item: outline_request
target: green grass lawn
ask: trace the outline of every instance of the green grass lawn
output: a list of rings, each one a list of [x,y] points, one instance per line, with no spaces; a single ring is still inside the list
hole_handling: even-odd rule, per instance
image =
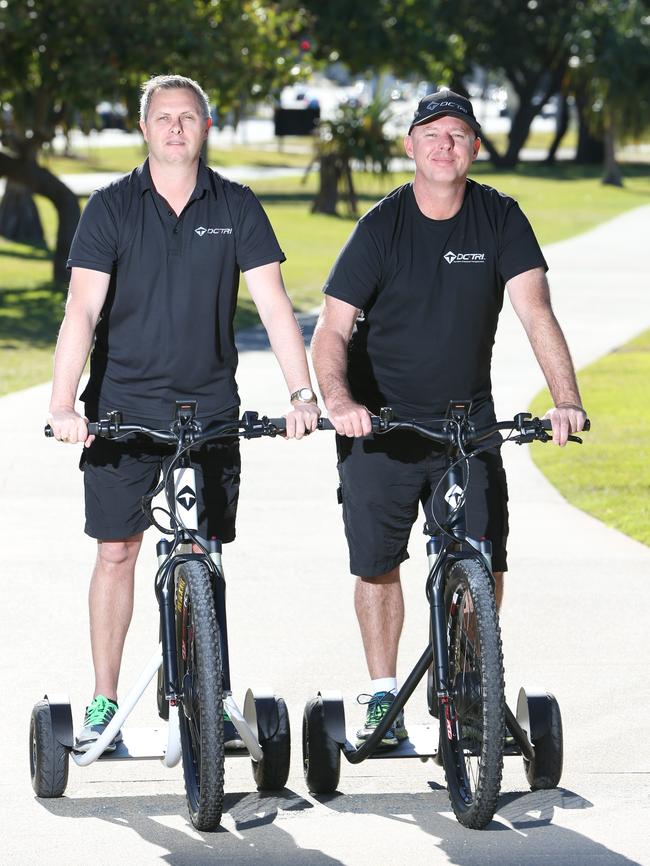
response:
[[[579,379],[582,396],[592,421],[592,430],[584,434],[585,445],[562,449],[532,448],[533,458],[540,469],[570,502],[608,524],[650,546],[650,439],[647,434],[650,424],[650,403],[646,398],[650,376],[650,329],[626,345],[622,346],[580,371]],[[535,414],[543,413],[549,405],[550,395],[544,390],[533,401],[531,409]]]
[[[626,166],[626,187],[619,189],[600,185],[598,169],[585,169],[563,163],[553,168],[525,163],[515,172],[496,172],[487,165],[477,164],[473,173],[475,178],[516,197],[529,217],[541,242],[545,244],[572,236],[637,205],[650,202],[650,173],[645,166]],[[48,380],[51,372],[51,353],[62,311],[63,297],[51,290],[49,251],[0,240],[0,394]],[[263,201],[287,257],[283,270],[286,283],[296,309],[309,310],[320,302],[320,289],[337,254],[354,226],[354,219],[348,215],[331,217],[310,213],[310,205],[317,185],[317,175],[311,175],[305,182],[299,177],[277,178],[251,183]],[[410,178],[408,174],[397,174],[384,178],[368,175],[357,175],[360,211],[364,212],[387,191]],[[143,157],[138,148],[108,149],[96,152],[95,168],[105,169],[104,152],[122,171]],[[48,200],[37,199],[49,249],[53,246],[56,229],[56,215]],[[236,325],[243,327],[257,321],[253,305],[243,287]],[[238,161],[250,163],[271,157],[265,152],[240,149],[229,153]],[[305,162],[308,156],[294,153],[286,157]]]
[[[92,172],[129,172],[146,158],[147,152],[144,143],[140,145],[126,145],[122,147],[94,147],[78,148],[69,156],[46,154],[41,159],[43,166],[57,175]],[[214,167],[226,167],[235,165],[305,167],[311,159],[311,143],[309,139],[295,139],[291,149],[281,150],[277,148],[249,148],[241,145],[225,149],[209,148],[208,163]],[[295,152],[295,141],[301,142],[299,152]]]

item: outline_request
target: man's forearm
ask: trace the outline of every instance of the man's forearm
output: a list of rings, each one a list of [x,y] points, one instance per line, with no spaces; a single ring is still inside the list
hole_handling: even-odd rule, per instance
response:
[[[50,412],[69,411],[74,409],[79,384],[92,344],[94,333],[94,324],[86,315],[67,311],[59,333],[55,352],[53,380],[50,408]]]
[[[550,307],[542,313],[538,312],[526,329],[534,353],[547,382],[554,403],[557,407],[563,404],[578,406],[582,405],[573,363],[565,337]]]
[[[317,327],[314,334],[311,345],[312,357],[320,391],[327,406],[333,403],[353,400],[348,383],[347,372],[347,342],[340,333],[324,327]]]
[[[309,385],[311,381],[303,338],[290,303],[287,298],[286,303],[279,304],[277,308],[264,316],[262,320],[268,335],[271,348],[278,362],[290,393]]]

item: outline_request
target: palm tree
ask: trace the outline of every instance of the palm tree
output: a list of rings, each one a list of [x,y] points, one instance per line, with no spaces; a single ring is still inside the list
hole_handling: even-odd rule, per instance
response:
[[[312,206],[312,211],[335,215],[339,196],[345,200],[351,214],[357,217],[357,199],[353,178],[353,169],[362,170],[384,175],[390,172],[390,160],[393,154],[394,143],[384,134],[384,125],[387,119],[388,103],[376,95],[372,102],[365,107],[351,102],[342,104],[335,119],[320,122],[315,143],[315,154],[308,172],[315,163],[319,163],[319,189]]]

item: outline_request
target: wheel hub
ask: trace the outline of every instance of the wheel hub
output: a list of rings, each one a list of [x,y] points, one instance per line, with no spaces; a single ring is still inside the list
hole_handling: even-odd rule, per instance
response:
[[[465,721],[469,718],[475,717],[481,705],[481,681],[480,674],[476,671],[457,672],[454,682],[453,695],[454,704],[460,719]]]

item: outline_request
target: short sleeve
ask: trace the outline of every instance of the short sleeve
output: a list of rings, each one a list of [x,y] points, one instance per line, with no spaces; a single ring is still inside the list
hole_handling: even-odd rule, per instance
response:
[[[363,222],[359,222],[334,263],[323,289],[324,293],[350,304],[359,309],[364,309],[377,289],[381,279],[381,256],[371,233]]]
[[[280,247],[273,229],[267,216],[259,201],[250,189],[246,188],[244,193],[238,218],[235,226],[236,236],[237,264],[242,272],[273,262],[282,262],[287,258]]]
[[[513,201],[512,206],[507,209],[501,239],[499,258],[499,270],[502,277],[505,282],[521,273],[540,267],[547,271],[548,267],[532,228],[528,220],[519,207],[517,203]]]
[[[83,211],[73,239],[67,264],[68,270],[75,266],[103,272],[110,274],[117,259],[117,240],[118,236],[116,223],[105,201],[101,191],[96,191],[90,197]]]

